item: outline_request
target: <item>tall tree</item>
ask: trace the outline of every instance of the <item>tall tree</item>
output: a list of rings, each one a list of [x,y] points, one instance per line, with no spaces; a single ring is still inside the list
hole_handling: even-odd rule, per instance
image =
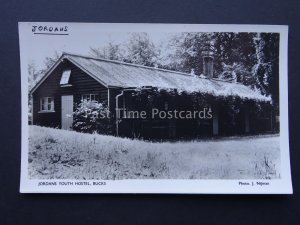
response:
[[[257,81],[257,85],[260,90],[265,94],[271,96],[275,104],[278,104],[279,100],[279,33],[260,33],[254,38],[254,42],[256,46],[256,54],[257,62],[253,68],[253,73],[255,74]]]
[[[217,77],[220,78],[242,83],[246,85],[254,86],[255,82],[255,77],[252,73],[252,67],[256,64],[255,51],[256,49],[253,41],[254,33],[249,33],[241,32],[237,33],[229,32],[221,32],[219,33],[214,33],[213,35],[215,51],[214,53],[215,57],[215,72]]]
[[[122,44],[114,44],[113,42],[109,42],[107,46],[100,48],[92,48],[91,46],[90,51],[91,55],[98,58],[102,58],[106,59],[115,60],[124,61],[124,54],[125,54],[124,50],[121,45]]]
[[[44,69],[41,70],[41,73],[45,73],[46,72],[51,68],[60,57],[60,55],[56,50],[54,54],[52,55],[54,56],[49,56],[45,58],[44,63],[45,66]]]
[[[29,62],[29,63],[27,67],[28,77],[28,90],[30,91],[34,86],[41,78],[43,75],[43,73],[39,70],[36,68],[36,65],[34,61],[33,61]]]
[[[170,63],[165,67],[169,69],[177,70],[188,73],[192,71],[196,74],[201,74],[203,70],[202,58],[202,53],[205,47],[205,43],[206,43],[210,34],[205,33],[188,32],[190,33],[182,33],[178,35],[174,35],[174,36],[170,42],[169,47],[174,49],[168,56]]]
[[[224,69],[224,65],[228,65],[233,66],[233,64],[237,64],[243,67],[247,70],[251,71],[251,69],[255,63],[255,45],[253,42],[254,33],[246,33],[242,32],[238,33],[228,32],[217,32],[219,33],[214,33],[212,37],[214,41],[215,53],[214,51],[215,59],[215,71],[220,74]]]
[[[35,78],[36,76],[36,69],[35,64],[32,60],[28,65],[27,67],[28,77],[28,89],[31,90],[32,86],[33,88]]]
[[[127,62],[143,65],[148,66],[157,66],[157,63],[159,55],[159,51],[154,44],[150,39],[148,34],[146,33],[132,33],[129,42],[127,46],[127,52],[125,60]]]
[[[255,54],[256,50],[255,44],[253,41],[254,33],[239,33],[227,32],[205,33],[199,33],[192,32],[188,33],[183,33],[179,35],[175,35],[169,47],[174,47],[176,50],[172,52],[169,58],[171,58],[169,68],[189,73],[191,71],[195,71],[197,75],[203,73],[203,53],[207,48],[206,43],[210,43],[212,47],[211,51],[212,51],[214,58],[214,77],[236,82],[240,82],[249,85],[253,85],[255,82],[255,76],[251,73],[252,69],[256,62]]]

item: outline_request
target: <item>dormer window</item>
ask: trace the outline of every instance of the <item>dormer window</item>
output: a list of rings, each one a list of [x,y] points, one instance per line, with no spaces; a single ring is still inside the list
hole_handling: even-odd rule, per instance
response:
[[[71,86],[71,84],[69,82],[70,78],[71,70],[64,70],[62,74],[61,80],[60,81],[60,85],[63,87]]]

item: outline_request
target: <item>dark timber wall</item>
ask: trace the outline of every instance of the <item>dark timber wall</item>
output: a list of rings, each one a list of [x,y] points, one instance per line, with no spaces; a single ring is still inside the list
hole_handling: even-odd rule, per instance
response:
[[[99,100],[108,102],[108,89],[97,81],[85,73],[69,61],[65,61],[57,67],[37,89],[33,94],[33,124],[37,125],[55,127],[61,128],[61,95],[73,95],[75,104],[80,102],[82,94],[95,94],[99,95]],[[40,112],[40,97],[54,97],[54,108],[55,112]],[[69,87],[61,87],[59,83],[64,69],[71,69],[70,83],[73,86]]]

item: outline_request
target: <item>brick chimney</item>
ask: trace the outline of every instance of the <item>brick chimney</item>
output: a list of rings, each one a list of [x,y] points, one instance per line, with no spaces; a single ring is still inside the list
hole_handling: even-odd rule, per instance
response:
[[[203,74],[208,78],[213,78],[213,63],[214,59],[213,54],[213,48],[210,42],[206,42],[205,45],[204,51],[202,52],[203,60]]]

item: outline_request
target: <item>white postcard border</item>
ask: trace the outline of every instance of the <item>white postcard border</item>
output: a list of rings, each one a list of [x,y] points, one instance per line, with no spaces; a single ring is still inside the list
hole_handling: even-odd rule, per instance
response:
[[[289,148],[288,121],[288,61],[287,47],[288,41],[288,27],[280,25],[207,25],[185,24],[106,24],[84,23],[47,23],[19,22],[19,29],[20,56],[21,66],[21,82],[22,94],[21,98],[22,110],[22,139],[21,168],[21,179],[20,192],[23,193],[164,193],[195,194],[197,193],[210,194],[292,194],[292,186],[290,169]],[[61,25],[66,25],[70,27],[78,27],[86,29],[92,27],[106,31],[142,31],[173,32],[195,31],[200,32],[279,32],[280,34],[280,136],[281,170],[281,178],[272,180],[176,180],[113,180],[32,180],[28,178],[28,118],[27,114],[28,110],[28,94],[27,65],[24,59],[26,55],[31,53],[25,51],[24,47],[28,42],[32,36],[32,34],[28,27],[33,24],[40,25],[50,24]],[[86,182],[85,184],[71,185],[59,185],[59,182]],[[56,185],[39,185],[41,182],[56,182]],[[93,182],[105,182],[105,185],[93,185]],[[252,185],[243,185],[239,182],[248,182]],[[269,185],[259,184],[261,182]]]

